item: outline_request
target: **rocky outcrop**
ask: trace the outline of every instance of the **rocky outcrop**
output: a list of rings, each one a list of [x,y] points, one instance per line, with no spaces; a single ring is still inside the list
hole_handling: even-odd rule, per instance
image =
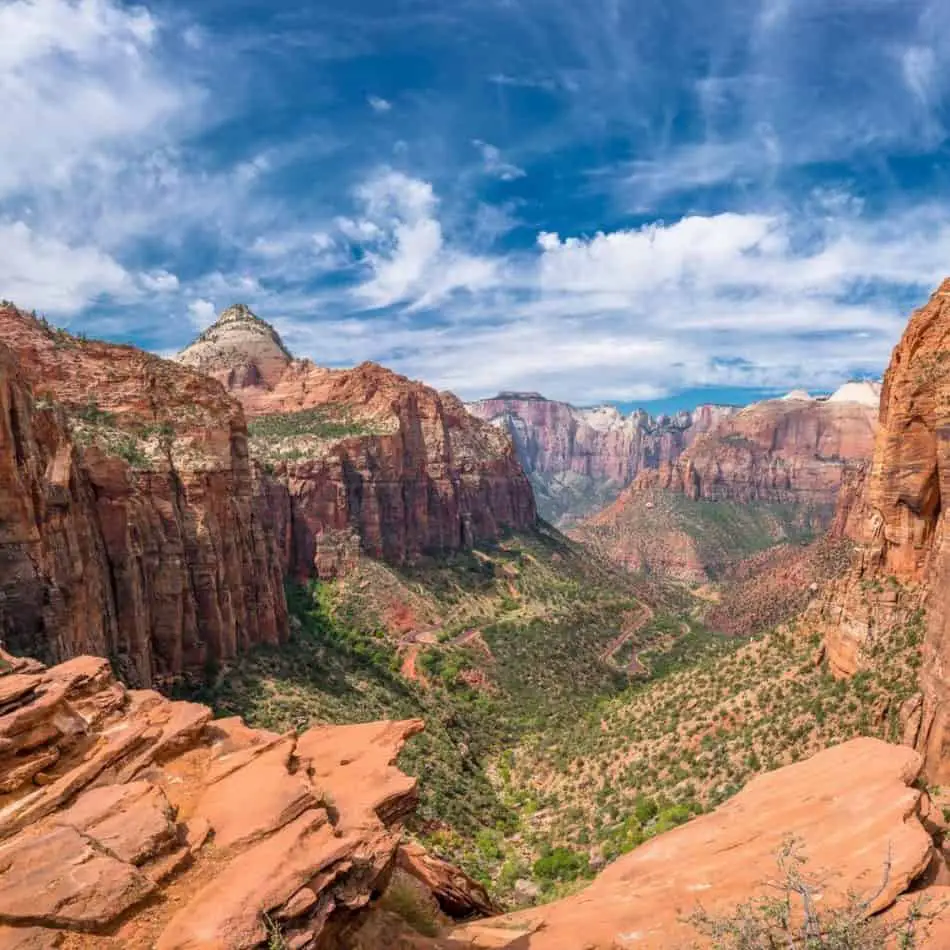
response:
[[[837,519],[849,520],[849,508],[836,508],[841,492],[854,504],[861,473],[871,455],[876,424],[876,385],[852,382],[827,399],[815,399],[802,392],[751,405],[722,420],[710,431],[699,435],[676,460],[642,471],[612,504],[577,525],[571,532],[578,540],[593,544],[608,558],[632,570],[662,574],[693,582],[722,578],[748,556],[777,543],[806,540],[825,531]]]
[[[569,947],[604,950],[622,947],[659,948],[696,945],[698,935],[687,919],[700,905],[711,915],[728,914],[739,904],[768,891],[768,881],[777,877],[776,856],[787,839],[796,841],[810,879],[821,882],[821,907],[828,908],[847,901],[849,891],[869,900],[868,914],[888,909],[940,857],[925,824],[931,825],[929,800],[913,783],[921,766],[920,756],[912,750],[864,737],[822,752],[810,759],[755,778],[738,795],[714,811],[646,843],[606,868],[589,887],[571,897],[526,911],[469,924],[451,933],[464,947],[558,950]],[[935,949],[942,945],[937,937],[924,945]]]
[[[274,329],[250,311],[247,306],[238,304],[222,312],[215,323],[204,331],[186,350],[179,354],[178,361],[218,380],[228,389],[259,386],[271,386],[276,383],[293,359]]]
[[[421,554],[453,551],[534,524],[536,512],[531,488],[505,434],[471,416],[454,396],[436,391],[369,362],[350,370],[330,370],[306,361],[282,360],[285,352],[268,326],[244,309],[234,307],[177,358],[225,382],[250,419],[251,448],[281,488],[270,493],[288,570],[299,576],[330,576],[344,571],[358,550],[399,564]]]
[[[337,948],[349,946],[397,864],[462,919],[484,907],[484,891],[414,845],[400,853],[400,824],[416,804],[416,782],[392,766],[404,742],[423,727],[419,720],[314,728],[296,737],[247,728],[238,718],[212,721],[210,710],[197,704],[171,701],[151,691],[128,691],[113,678],[107,660],[84,656],[52,668],[0,652],[0,908],[0,947],[113,947],[168,950],[215,946],[226,950],[270,946]]]
[[[700,435],[713,429],[719,421],[739,411],[732,407],[704,405],[692,411],[654,417],[641,410],[625,416],[612,406],[582,409],[532,393],[502,393],[495,397],[466,404],[469,411],[511,435],[519,460],[535,486],[542,515],[552,521],[572,521],[610,502],[640,471],[672,462]]]
[[[861,484],[856,484],[844,510],[836,520],[837,529],[857,542],[851,573],[826,591],[811,616],[824,635],[829,660],[838,674],[849,675],[861,667],[863,654],[884,636],[914,636],[920,610],[927,610],[921,674],[922,697],[908,703],[905,713],[908,739],[925,754],[927,779],[938,784],[950,779],[950,590],[950,545],[944,501],[950,492],[950,279],[913,316],[893,355],[884,380],[879,429],[871,467]]]
[[[799,504],[813,510],[817,527],[826,528],[833,514],[840,488],[850,467],[868,461],[873,450],[877,418],[876,385],[868,383],[849,383],[827,399],[813,399],[804,394],[752,404],[719,424],[712,431],[696,439],[691,447],[677,460],[639,477],[636,489],[664,489],[680,492],[694,499]]]
[[[66,334],[9,307],[0,311],[0,635],[12,650],[58,660],[88,652],[110,657],[130,684],[144,685],[228,659],[257,642],[277,643],[287,628],[282,574],[276,541],[250,459],[242,410],[216,383],[202,375],[130,347],[91,342]]]

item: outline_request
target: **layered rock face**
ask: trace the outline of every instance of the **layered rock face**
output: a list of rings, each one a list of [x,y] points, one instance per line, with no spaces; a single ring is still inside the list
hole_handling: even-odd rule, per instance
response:
[[[395,870],[414,879],[439,912],[461,918],[492,909],[483,889],[465,875],[401,840],[400,823],[416,806],[416,782],[391,765],[405,741],[423,727],[418,720],[313,728],[298,737],[249,729],[238,719],[211,720],[211,710],[193,703],[173,702],[152,691],[129,691],[113,679],[107,660],[84,656],[52,668],[0,652],[0,946],[6,950],[101,947],[177,950],[276,946],[326,948],[365,946],[359,934]],[[395,939],[379,946],[414,946]]]
[[[505,434],[470,415],[453,395],[436,391],[369,362],[350,370],[330,370],[306,361],[285,359],[280,370],[282,348],[260,326],[268,326],[245,310],[234,307],[177,358],[225,382],[250,419],[252,453],[264,463],[280,487],[272,497],[273,518],[281,533],[285,565],[297,576],[329,576],[343,572],[357,549],[399,564],[421,553],[453,551],[534,524],[536,513],[532,490]]]
[[[690,412],[655,418],[640,410],[624,417],[615,407],[606,406],[581,410],[568,404],[547,399],[536,393],[501,393],[497,397],[466,404],[470,412],[507,432],[515,445],[518,458],[538,489],[542,514],[552,520],[577,518],[609,501],[644,469],[652,469],[674,461],[696,438],[739,410],[731,407],[704,405]]]
[[[850,467],[870,459],[876,433],[878,388],[872,383],[848,383],[827,399],[814,399],[802,393],[750,405],[695,440],[691,447],[676,461],[640,476],[637,487],[678,491],[694,499],[803,504],[813,508],[825,528],[832,515],[843,479]]]
[[[213,380],[130,347],[88,342],[51,329],[23,313],[7,307],[0,312],[0,502],[4,515],[0,532],[0,633],[11,649],[57,661],[87,651],[112,658],[129,682],[142,685],[229,658],[257,642],[277,643],[287,628],[282,575],[276,540],[248,454],[246,430],[240,407]]]
[[[933,865],[946,863],[930,834],[941,822],[928,798],[913,785],[922,761],[915,751],[863,737],[820,753],[810,759],[758,777],[727,803],[712,812],[647,842],[606,868],[589,887],[574,896],[530,910],[469,924],[451,934],[465,947],[536,950],[650,948],[706,945],[686,919],[700,904],[710,915],[729,914],[736,905],[768,892],[767,881],[777,878],[776,855],[791,837],[807,860],[806,875],[820,883],[822,910],[844,903],[849,891],[868,899],[870,914],[886,909]],[[922,945],[936,950],[947,936],[947,924],[942,919]]]
[[[871,466],[862,483],[854,486],[835,524],[858,543],[851,574],[828,590],[814,612],[814,619],[823,628],[830,661],[840,674],[851,674],[861,666],[861,653],[882,636],[903,635],[917,609],[926,607],[926,630],[921,677],[923,700],[908,705],[906,737],[925,753],[928,779],[941,783],[950,779],[950,557],[950,545],[943,499],[950,496],[950,281],[946,281],[924,307],[913,315],[886,373],[881,404],[880,425]]]

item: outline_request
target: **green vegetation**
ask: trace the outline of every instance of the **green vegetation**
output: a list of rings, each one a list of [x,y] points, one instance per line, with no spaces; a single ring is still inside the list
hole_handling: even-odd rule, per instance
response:
[[[389,423],[355,419],[347,406],[334,404],[320,406],[295,412],[271,414],[248,420],[248,431],[253,454],[268,468],[279,462],[295,461],[314,457],[333,442],[349,437],[382,434],[389,431]]]
[[[381,907],[399,917],[418,933],[430,937],[438,936],[440,930],[435,910],[431,904],[432,898],[426,899],[426,895],[420,892],[419,884],[397,872],[392,881],[380,900]]]
[[[750,641],[714,634],[695,619],[691,597],[683,588],[665,587],[614,570],[551,528],[398,570],[367,559],[344,581],[288,589],[292,640],[279,648],[258,648],[192,694],[225,715],[243,714],[252,724],[278,730],[318,723],[421,717],[427,731],[407,744],[398,765],[420,779],[421,802],[412,830],[436,853],[458,863],[505,903],[552,899],[582,885],[600,865],[724,802],[757,773],[776,768],[856,735],[898,736],[898,706],[915,688],[923,621],[919,614],[868,650],[865,669],[851,680],[837,681],[816,658],[817,638],[801,628],[770,632]],[[636,656],[633,676],[621,671]]]
[[[631,500],[620,509],[611,509],[610,519],[579,525],[572,534],[609,558],[641,566],[644,572],[688,576],[703,572],[711,579],[721,578],[740,561],[780,543],[804,543],[813,539],[816,525],[826,524],[833,513],[821,507],[772,503],[742,503],[724,500],[697,500],[676,492],[656,491]]]
[[[797,761],[833,744],[863,734],[899,740],[901,703],[915,691],[924,619],[917,613],[902,627],[873,645],[865,656],[865,669],[849,680],[836,680],[815,658],[818,639],[801,630],[774,631],[749,642],[721,638],[694,627],[665,652],[650,658],[651,678],[630,687],[622,696],[604,701],[570,729],[529,737],[511,754],[501,782],[504,801],[531,801],[544,814],[549,840],[570,847],[583,843],[596,844],[608,859],[699,812],[713,808],[739,790],[753,775]]]
[[[96,445],[105,453],[123,458],[133,468],[148,469],[160,458],[168,455],[175,435],[175,427],[169,420],[147,424],[131,423],[119,418],[115,413],[101,408],[94,397],[90,397],[87,402],[79,406],[64,407],[75,442],[81,446]]]
[[[256,439],[275,440],[299,436],[311,436],[321,439],[333,440],[355,435],[363,435],[373,431],[365,424],[351,419],[347,408],[343,406],[327,405],[295,412],[267,415],[251,420],[248,425],[249,436]]]

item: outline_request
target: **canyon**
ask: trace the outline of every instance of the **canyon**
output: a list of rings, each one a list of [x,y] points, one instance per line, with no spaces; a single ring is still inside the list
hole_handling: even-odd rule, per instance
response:
[[[513,414],[475,420],[458,400],[371,364],[335,371],[293,358],[274,329],[241,305],[230,309],[175,361],[71,336],[11,307],[0,313],[0,504],[4,513],[0,594],[0,947],[294,947],[420,950],[705,945],[714,925],[761,891],[790,835],[821,885],[823,913],[849,915],[881,944],[924,897],[933,910],[915,945],[935,950],[950,940],[947,802],[946,560],[943,504],[950,280],[913,317],[884,377],[878,426],[873,384],[851,384],[827,401],[797,393],[659,436],[663,460],[644,447],[585,468],[573,443],[534,442],[544,465],[580,466],[584,478],[633,479],[609,508],[572,531],[586,546],[538,523],[530,484],[507,433]],[[798,619],[762,635],[785,618],[725,599],[718,609],[752,615],[746,641],[705,631],[695,583],[725,568],[709,551],[685,549],[668,533],[666,569],[643,574],[642,532],[676,522],[682,535],[762,548],[743,563],[747,601],[772,597],[761,576],[776,571],[816,598]],[[769,549],[776,539],[799,540],[830,528],[822,562]],[[178,690],[185,672],[215,707],[138,687]],[[432,751],[452,756],[452,782],[427,800],[425,785],[445,781]],[[455,830],[462,805],[477,834]],[[634,509],[641,520],[632,533],[620,515]]]
[[[365,363],[351,370],[332,370],[292,358],[273,329],[242,304],[227,311],[176,359],[222,382],[242,406],[250,422],[252,455],[264,462],[273,482],[278,483],[276,520],[284,562],[294,577],[331,576],[344,570],[358,548],[370,556],[401,562],[421,553],[451,552],[497,536],[504,530],[530,527],[537,517],[532,491],[506,437],[494,428],[473,418],[454,396],[411,381],[375,364]]]
[[[176,364],[136,349],[72,336],[8,305],[0,311],[0,370],[3,396],[0,480],[4,511],[0,584],[0,631],[9,648],[55,662],[86,652],[110,657],[129,683],[145,686],[225,662],[255,644],[280,642],[288,630],[283,578],[329,577],[344,571],[362,552],[402,563],[421,553],[459,550],[509,529],[533,525],[536,516],[531,488],[501,433],[467,415],[459,402],[369,363],[347,373],[291,361],[271,329],[241,307],[223,317],[223,325],[247,343],[247,327],[257,333],[248,350],[216,356],[244,375],[226,380],[247,405],[246,411],[209,372],[189,367],[189,352]],[[245,412],[253,419],[250,439]]]
[[[584,409],[546,398],[537,393],[501,393],[496,397],[468,403],[466,409],[510,435],[518,456],[538,495],[541,514],[554,524],[568,524],[608,503],[642,471],[674,461],[699,435],[714,428],[718,422],[738,411],[735,407],[705,405],[670,416],[653,417],[641,410],[624,417],[613,405]]]
[[[692,582],[722,577],[746,558],[779,543],[796,543],[821,536],[834,523],[841,488],[850,484],[871,459],[877,427],[879,387],[871,382],[846,384],[828,398],[813,398],[796,391],[783,398],[754,403],[718,422],[711,430],[698,436],[677,458],[641,472],[611,505],[580,522],[573,530],[575,536],[630,569],[656,572]]]

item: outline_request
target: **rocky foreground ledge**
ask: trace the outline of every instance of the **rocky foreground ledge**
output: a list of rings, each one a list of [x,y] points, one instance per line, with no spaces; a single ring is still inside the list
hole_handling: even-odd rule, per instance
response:
[[[121,686],[106,660],[83,656],[51,668],[0,652],[0,950],[105,947],[174,950],[273,947],[322,950],[488,950],[606,950],[697,946],[697,935],[684,920],[700,904],[713,914],[726,913],[759,892],[776,873],[775,856],[789,835],[799,840],[810,871],[824,882],[820,901],[831,907],[850,892],[874,897],[868,911],[879,914],[924,893],[938,914],[924,948],[950,947],[950,872],[943,846],[945,819],[917,781],[922,759],[913,749],[860,738],[756,779],[721,808],[653,840],[609,866],[587,889],[562,901],[516,914],[495,917],[485,891],[459,871],[404,840],[399,825],[416,805],[416,782],[392,765],[404,742],[424,727],[419,720],[312,728],[298,737],[248,728],[237,718],[213,720],[207,707]],[[428,907],[443,936],[416,934],[385,903],[396,884]],[[482,917],[460,926],[452,919]]]
[[[947,914],[950,876],[942,845],[945,823],[926,793],[914,785],[923,763],[916,751],[870,738],[859,738],[822,752],[807,760],[755,778],[737,795],[715,811],[657,837],[612,864],[584,892],[543,907],[465,925],[454,932],[458,946],[518,950],[665,950],[706,945],[686,919],[700,906],[714,916],[729,915],[737,905],[768,892],[766,883],[779,877],[775,857],[787,840],[796,840],[809,877],[822,883],[817,898],[823,908],[844,905],[850,893],[868,901],[869,914],[886,913],[911,889],[913,898],[927,896],[928,913],[935,917],[926,938],[915,946],[932,950],[950,946],[950,919]]]
[[[376,899],[384,893],[394,873],[407,877],[438,914],[437,901],[458,918],[492,910],[483,890],[460,872],[402,840],[399,824],[417,804],[416,782],[392,765],[405,740],[423,728],[421,720],[313,728],[298,737],[250,729],[237,718],[215,720],[206,706],[169,700],[154,691],[126,689],[114,679],[107,660],[83,656],[48,669],[33,660],[16,659],[0,651],[0,950],[95,947],[150,948],[351,947],[416,946],[414,936],[403,936],[398,921],[372,920]],[[375,936],[360,936],[369,923]]]

